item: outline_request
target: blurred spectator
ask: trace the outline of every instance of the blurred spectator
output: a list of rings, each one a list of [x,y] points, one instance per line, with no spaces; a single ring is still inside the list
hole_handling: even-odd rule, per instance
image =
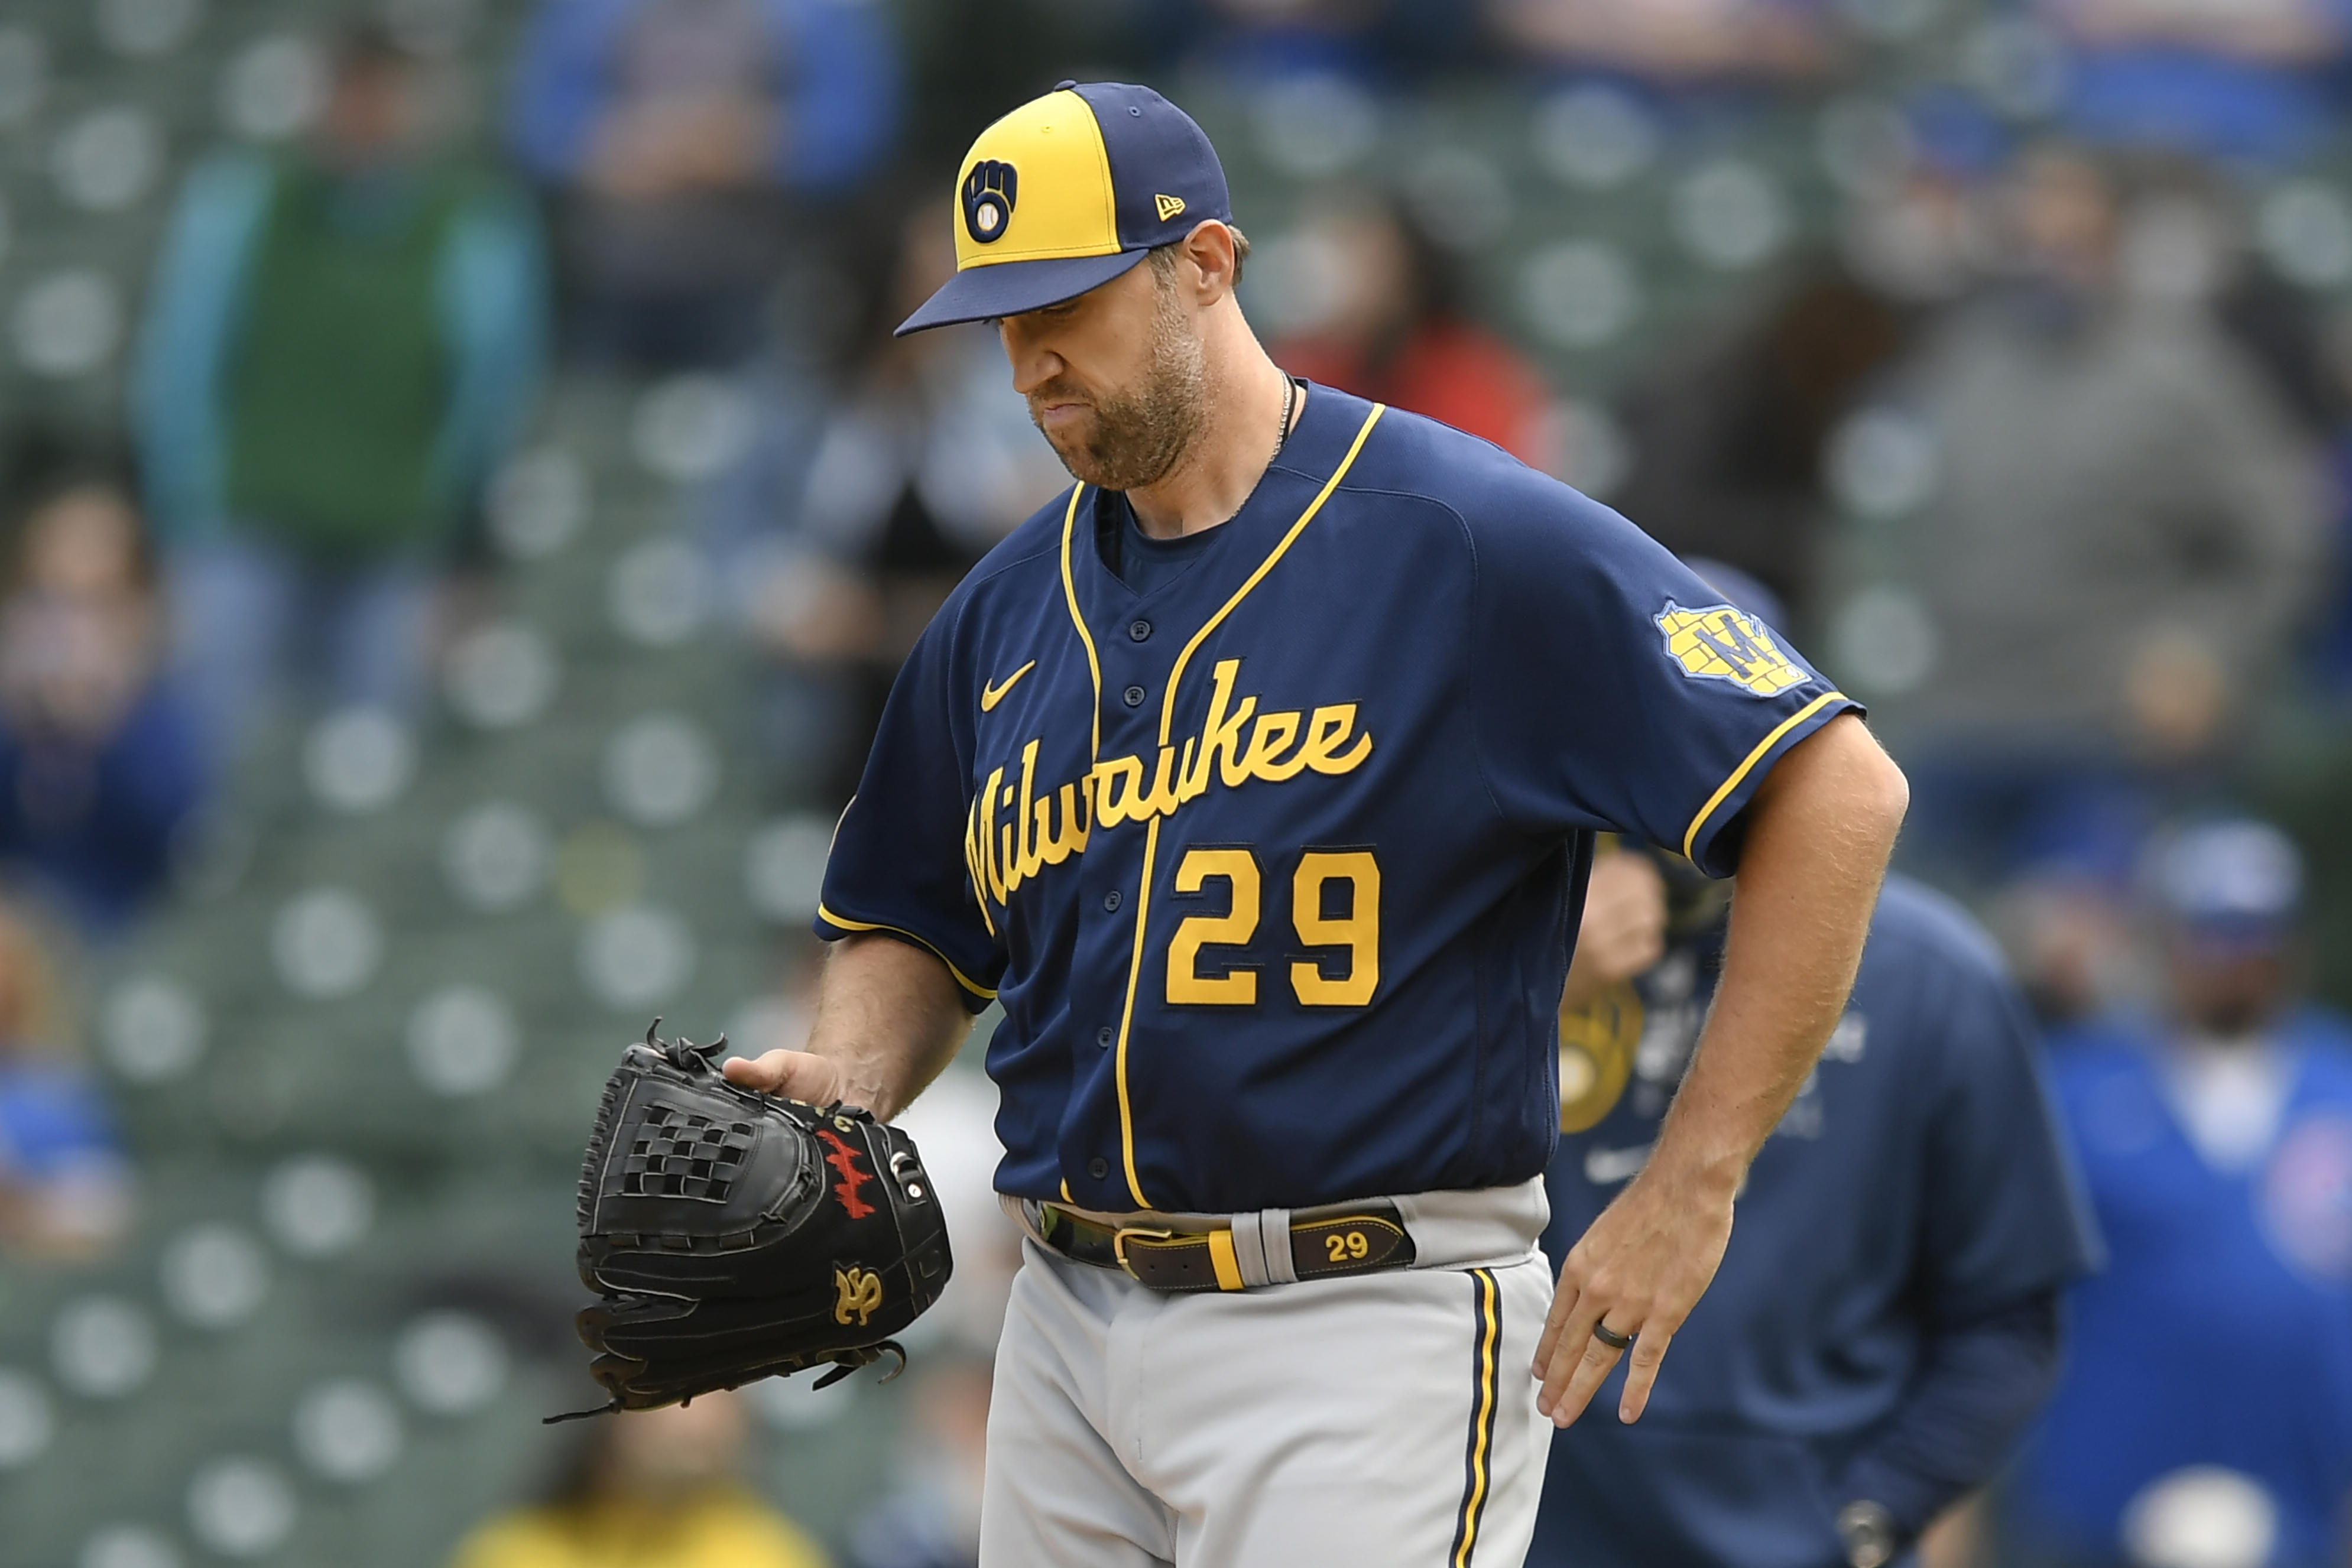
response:
[[[2236,270],[2216,302],[2218,317],[2238,343],[2264,369],[2279,394],[2326,455],[2332,487],[2335,569],[2331,583],[2319,598],[2326,610],[2311,641],[2309,666],[2326,689],[2339,698],[2352,695],[2352,342],[2341,316],[2309,292],[2291,285],[2251,256]]]
[[[2095,140],[2158,145],[2227,159],[2278,164],[2299,159],[2327,133],[2334,111],[2335,71],[2343,62],[2351,18],[2340,0],[2234,0],[2220,5],[2191,0],[2038,0],[2038,7],[2069,46],[2067,118],[2075,132]]]
[[[1999,890],[1992,902],[1990,922],[2000,937],[2031,1008],[2045,1030],[2082,1024],[2134,998],[2140,977],[2134,961],[2128,903],[2107,879],[2092,874],[2084,868],[2056,863],[2035,866]]]
[[[2072,151],[2047,146],[2024,158],[2004,195],[2017,273],[1936,332],[1910,372],[1906,390],[1936,454],[1936,498],[1908,540],[1938,672],[1899,712],[1915,799],[1906,843],[1916,863],[1968,885],[2003,876],[2021,860],[2059,852],[2126,857],[2159,787],[2210,765],[2283,656],[2325,557],[2326,493],[2313,452],[2264,376],[2194,298],[2123,287],[2118,193],[2101,166]]]
[[[2038,1041],[1990,944],[1954,904],[1898,877],[1881,896],[1851,1001],[1821,1062],[1748,1176],[1732,1239],[1704,1308],[1681,1328],[1639,1426],[1590,1417],[1556,1435],[1529,1568],[1811,1568],[1830,1563],[1906,1563],[1928,1524],[1997,1472],[2058,1376],[2061,1288],[2089,1267],[2095,1244],[2043,1084]],[[1641,1166],[1674,1099],[1717,980],[1731,892],[1670,854],[1617,850],[1596,862],[1560,1016],[1561,1145],[1545,1178],[1554,1214],[1545,1251],[1558,1260]]]
[[[980,1517],[992,1370],[985,1359],[961,1358],[926,1364],[904,1432],[904,1448],[896,1488],[851,1528],[851,1568],[975,1568],[979,1559]]]
[[[1430,234],[1398,204],[1380,201],[1339,208],[1309,222],[1293,242],[1326,269],[1315,281],[1311,319],[1272,349],[1274,359],[1294,374],[1435,419],[1492,442],[1535,466],[1549,469],[1554,465],[1550,394],[1540,371],[1500,337],[1475,323],[1467,310],[1456,267]]]
[[[65,1046],[55,965],[30,925],[16,912],[0,907],[0,1248],[16,1256],[37,1259],[75,1259],[98,1252],[121,1234],[131,1219],[131,1176],[98,1080]]]
[[[1131,30],[1147,50],[1180,68],[1199,69],[1231,82],[1259,87],[1276,82],[1335,78],[1374,89],[1421,78],[1434,71],[1475,59],[1479,42],[1475,29],[1464,25],[1455,0],[1146,0]]]
[[[883,156],[898,120],[899,68],[880,6],[856,0],[543,0],[522,45],[509,131],[521,164],[562,198],[560,231],[577,345],[589,359],[649,369],[732,364],[758,344],[762,299],[824,227],[812,204],[855,190]]]
[[[600,1418],[589,1427],[574,1464],[548,1501],[491,1520],[461,1542],[451,1568],[824,1568],[826,1559],[813,1540],[735,1479],[746,1435],[745,1415],[738,1396],[723,1393],[698,1396],[691,1404]]]
[[[117,931],[166,877],[176,834],[205,794],[200,740],[193,714],[159,670],[160,630],[152,572],[139,519],[126,493],[106,480],[87,476],[59,485],[32,508],[18,528],[0,607],[0,858],[20,883],[94,935]]]
[[[2296,934],[2303,867],[2293,844],[2267,824],[2235,819],[2190,827],[2157,849],[2147,886],[2167,988],[2161,1010],[2117,1017],[2055,1042],[2056,1082],[2112,1256],[2106,1271],[2074,1292],[2073,1363],[2014,1490],[2021,1551],[2039,1563],[2242,1563],[2246,1568],[2315,1568],[2343,1561],[2347,1500],[2352,1500],[2352,1023],[2300,1001]]]
[[[992,334],[976,326],[890,339],[886,323],[900,319],[953,271],[950,237],[927,203],[907,217],[861,342],[872,345],[837,395],[814,410],[783,383],[767,416],[773,438],[761,440],[719,498],[719,549],[751,634],[777,661],[767,701],[772,745],[798,785],[843,802],[853,790],[890,684],[915,640],[956,584],[992,545],[1068,482],[1050,447],[1036,435]]]
[[[1953,83],[1920,87],[1904,94],[1897,118],[1880,122],[1885,141],[1874,159],[1841,172],[1848,199],[1837,225],[1840,258],[1861,286],[1913,308],[1947,305],[1967,293],[1988,267],[1996,266],[2000,243],[1989,220],[1986,187],[2015,158],[2015,131],[1991,111],[1980,99]]]
[[[1912,324],[1895,302],[1824,262],[1802,269],[1762,314],[1730,335],[1662,363],[1639,382],[1621,410],[1634,456],[1629,473],[1609,501],[1676,553],[1721,560],[1767,585],[1802,622],[1817,612],[1821,521],[1829,506],[1821,483],[1828,442],[1860,391],[1895,360],[1906,343]]]
[[[409,708],[425,673],[434,566],[529,411],[539,361],[543,285],[534,228],[525,207],[507,188],[436,156],[420,67],[380,33],[360,28],[341,42],[326,109],[310,146],[280,158],[241,148],[207,158],[187,178],[159,265],[133,403],[155,530],[163,542],[182,653],[207,721],[228,747],[289,675],[310,676],[330,699]]]
[[[1826,6],[1812,0],[1485,0],[1489,24],[1499,37],[1531,59],[1549,65],[1633,78],[1667,88],[1793,78],[1815,74],[1830,64],[1834,40]]]
[[[1192,19],[1200,52],[1225,73],[1248,79],[1319,72],[1370,76],[1378,71],[1374,35],[1382,5],[1379,0],[1206,0]]]
[[[2341,704],[2352,698],[2352,427],[2339,434],[2330,451],[2339,505],[2336,530],[2336,570],[2329,594],[2330,611],[2313,647],[2314,672],[2325,689]]]

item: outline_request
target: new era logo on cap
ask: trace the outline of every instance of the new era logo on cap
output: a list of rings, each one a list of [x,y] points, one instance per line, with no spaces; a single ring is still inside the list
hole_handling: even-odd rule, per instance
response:
[[[1024,313],[1076,297],[1125,272],[1150,248],[1181,239],[1201,220],[1230,221],[1230,201],[1221,165],[1203,131],[1181,110],[1149,88],[1125,84],[1066,82],[990,125],[969,151],[958,176],[957,275],[898,329],[901,334],[932,326]]]

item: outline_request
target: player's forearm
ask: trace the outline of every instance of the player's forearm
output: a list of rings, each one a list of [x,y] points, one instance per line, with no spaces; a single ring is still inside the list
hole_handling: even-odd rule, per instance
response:
[[[1923,1353],[1921,1365],[1898,1408],[1850,1462],[1833,1502],[1871,1501],[1885,1509],[1905,1541],[1912,1539],[1946,1508],[1997,1474],[2053,1389],[2061,1363],[2062,1317],[2055,1287],[1971,1323],[1935,1328]]]
[[[971,1019],[949,968],[931,953],[887,936],[864,933],[835,943],[826,962],[807,1051],[837,1063],[842,1071],[841,1098],[886,1120],[897,1114],[945,1068],[970,1032]]]
[[[1906,781],[1857,718],[1835,720],[1782,758],[1752,802],[1732,908],[1721,983],[1693,1063],[1663,1128],[1647,1179],[1729,1193],[1739,1181],[1810,1073],[1850,994],[1884,873],[1908,800]]]

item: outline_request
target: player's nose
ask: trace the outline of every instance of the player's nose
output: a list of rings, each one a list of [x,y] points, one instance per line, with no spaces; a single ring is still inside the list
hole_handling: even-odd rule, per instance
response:
[[[1045,345],[1035,329],[1019,318],[1010,318],[1000,323],[1000,334],[1012,369],[1014,389],[1024,397],[1050,382],[1067,368],[1061,357]]]

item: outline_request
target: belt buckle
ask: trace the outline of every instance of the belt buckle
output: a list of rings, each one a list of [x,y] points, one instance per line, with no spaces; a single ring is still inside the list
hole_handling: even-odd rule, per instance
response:
[[[1115,1229],[1113,1236],[1113,1251],[1119,1267],[1132,1278],[1139,1280],[1126,1254],[1126,1245],[1130,1238],[1139,1238],[1150,1240],[1163,1241],[1173,1239],[1176,1233],[1171,1229],[1136,1227],[1124,1227]]]

